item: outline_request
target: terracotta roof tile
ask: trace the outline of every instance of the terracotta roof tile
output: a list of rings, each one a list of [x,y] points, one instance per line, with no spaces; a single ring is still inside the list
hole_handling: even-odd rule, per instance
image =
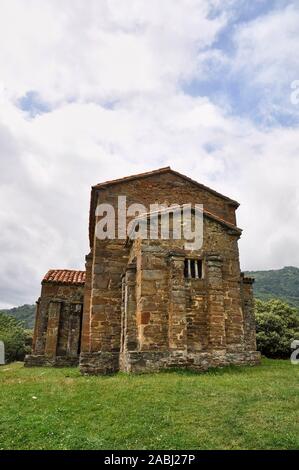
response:
[[[49,282],[60,284],[71,285],[84,285],[85,281],[85,271],[69,270],[49,270],[42,280],[42,283]]]

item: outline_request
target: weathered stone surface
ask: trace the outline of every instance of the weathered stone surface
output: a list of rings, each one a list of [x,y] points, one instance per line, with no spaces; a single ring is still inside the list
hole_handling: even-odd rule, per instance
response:
[[[170,351],[164,352],[146,351],[140,352],[136,351],[127,353],[126,365],[125,372],[132,372],[140,373],[149,372],[154,372],[165,369],[174,368],[183,368],[196,371],[204,371],[214,367],[223,367],[229,365],[257,365],[260,361],[260,353],[256,351],[246,351],[239,353],[228,353],[224,351],[220,351],[196,353],[187,353],[184,351]]]
[[[231,362],[245,361],[243,351],[255,350],[252,339],[248,340],[249,335],[254,337],[250,315],[249,299],[244,304],[242,282],[240,275],[238,244],[238,234],[214,220],[205,217],[204,228],[204,245],[201,250],[193,252],[191,256],[202,259],[204,279],[184,279],[184,259],[187,255],[182,240],[136,240],[131,246],[115,241],[111,242],[95,240],[93,248],[93,286],[89,319],[91,352],[119,351],[121,370],[129,370],[166,367],[173,363],[192,367],[199,361],[198,354],[206,354],[207,365]],[[148,207],[155,193],[155,203],[202,203],[205,209],[235,225],[235,206],[211,193],[169,174],[164,174],[140,180],[127,181],[99,190],[98,201],[110,203],[116,208],[118,194],[126,195],[128,203],[141,203]],[[134,261],[137,270],[129,277],[125,274],[121,288],[114,276],[118,269],[120,279],[128,263]],[[129,363],[137,358],[141,358],[135,368]],[[248,308],[246,328],[244,321],[245,304]],[[99,286],[106,285],[108,276],[108,287],[100,291]],[[199,368],[205,368],[205,363],[200,360]],[[164,360],[157,359],[161,354]],[[108,315],[106,304],[110,307]],[[146,359],[148,355],[154,359]]]
[[[83,374],[105,374],[121,370],[129,372],[143,372],[173,367],[191,368],[198,371],[229,364],[254,364],[259,362],[259,355],[256,351],[255,330],[252,300],[252,280],[242,277],[240,270],[238,244],[240,231],[236,226],[235,212],[237,203],[205,187],[166,169],[140,178],[120,180],[115,183],[98,186],[92,189],[90,220],[90,252],[86,258],[86,273],[84,286],[59,285],[50,282],[43,285],[41,296],[37,304],[35,329],[32,355],[27,357],[26,365],[56,365],[76,363],[80,351],[80,368]],[[133,203],[142,204],[149,209],[150,204],[204,204],[203,245],[200,249],[186,250],[184,240],[161,238],[129,241],[125,239],[99,240],[94,235],[96,221],[95,210],[97,203],[113,204],[116,214],[119,195],[127,197],[127,206]],[[191,269],[188,260],[192,259],[193,269],[203,273],[195,278],[186,277],[186,270]],[[157,221],[157,233],[161,235],[161,223]],[[81,320],[81,311],[83,302],[83,316]],[[119,228],[116,221],[116,234]]]
[[[119,354],[111,352],[99,352],[95,353],[81,353],[80,358],[80,369],[83,374],[97,375],[98,374],[108,374],[116,372],[119,370]]]
[[[74,357],[60,356],[51,357],[43,355],[36,355],[27,355],[25,358],[25,364],[24,362],[25,367],[43,366],[56,367],[74,367],[78,366],[79,362],[79,356]]]
[[[39,365],[68,366],[78,365],[81,346],[83,297],[84,285],[71,285],[60,284],[56,282],[47,281],[42,284],[41,296],[37,302],[35,326],[33,341],[32,354],[25,357],[25,365],[30,366]]]

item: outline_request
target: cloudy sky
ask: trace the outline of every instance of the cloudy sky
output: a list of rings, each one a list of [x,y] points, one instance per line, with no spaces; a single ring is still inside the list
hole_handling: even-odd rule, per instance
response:
[[[167,165],[239,201],[238,224],[244,231],[240,244],[242,269],[269,269],[292,265],[299,266],[299,104],[294,97],[299,76],[299,1],[276,0],[0,0],[0,221],[1,233],[0,308],[34,302],[39,293],[41,276],[50,268],[84,268],[84,256],[88,251],[88,218],[90,186],[102,181]]]

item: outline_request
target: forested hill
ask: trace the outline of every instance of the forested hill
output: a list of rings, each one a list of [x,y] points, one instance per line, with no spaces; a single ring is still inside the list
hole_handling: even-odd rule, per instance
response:
[[[254,289],[255,297],[263,300],[267,300],[273,298],[279,298],[299,308],[299,268],[293,267],[284,267],[284,269],[264,271],[249,271],[245,274],[255,278]],[[25,305],[5,310],[0,310],[1,313],[5,313],[14,317],[24,323],[25,328],[34,328],[35,309],[35,305]]]
[[[21,306],[3,310],[5,309],[0,310],[0,313],[3,313],[12,316],[17,319],[23,322],[25,328],[30,329],[34,328],[35,310],[35,305],[30,305],[26,304]]]
[[[263,300],[267,300],[273,298],[279,298],[286,301],[294,306],[299,307],[299,268],[289,266],[278,270],[260,271],[252,271],[246,272],[246,275],[255,277],[254,290],[255,297]]]

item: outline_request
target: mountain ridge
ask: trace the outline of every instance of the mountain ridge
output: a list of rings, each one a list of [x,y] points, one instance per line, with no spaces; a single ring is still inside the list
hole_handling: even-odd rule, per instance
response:
[[[254,290],[254,296],[259,299],[264,300],[268,300],[273,298],[277,298],[287,302],[295,307],[299,308],[299,268],[292,266],[286,266],[282,268],[275,270],[245,271],[246,276],[255,277]]]
[[[15,307],[8,309],[1,309],[0,312],[1,313],[12,316],[23,323],[25,328],[28,329],[33,329],[34,325],[35,315],[35,304],[29,305],[31,304],[23,304],[25,305]]]
[[[246,276],[255,277],[254,290],[254,297],[263,300],[268,300],[273,298],[277,298],[287,302],[299,309],[299,268],[292,266],[285,266],[284,268],[273,270],[245,271]],[[0,313],[4,313],[12,316],[24,323],[25,328],[31,329],[34,327],[35,309],[35,305],[24,304],[24,305],[8,309],[4,309],[0,310]]]

